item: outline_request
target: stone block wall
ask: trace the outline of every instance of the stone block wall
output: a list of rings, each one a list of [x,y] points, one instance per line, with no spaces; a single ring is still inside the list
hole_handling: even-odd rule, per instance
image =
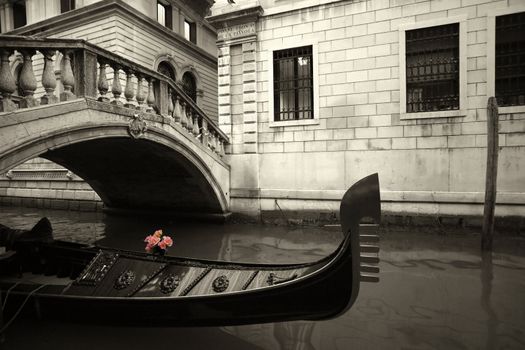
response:
[[[59,209],[89,211],[97,211],[102,209],[102,202],[100,198],[91,188],[91,187],[80,178],[66,169],[54,163],[42,158],[35,158],[13,169],[6,174],[0,175],[0,205],[5,206],[18,206]]]
[[[230,161],[232,165],[232,211],[260,211],[298,210],[337,211],[338,202],[346,188],[365,175],[375,172],[380,174],[383,208],[386,212],[434,215],[481,215],[484,196],[486,154],[486,107],[490,89],[489,42],[495,36],[489,22],[497,13],[525,11],[523,1],[451,0],[368,0],[364,1],[269,1],[261,2],[265,12],[256,19],[256,53],[257,151],[254,155],[235,147],[231,150]],[[400,40],[404,28],[431,26],[446,22],[459,22],[462,29],[460,59],[464,67],[463,90],[465,97],[458,113],[443,114],[433,118],[412,118],[401,111],[401,79],[404,45]],[[314,45],[314,85],[319,98],[313,97],[319,111],[313,123],[274,123],[271,108],[271,51],[298,46]],[[496,215],[524,215],[525,197],[525,107],[500,108],[500,153]],[[228,111],[224,109],[218,118],[224,130],[235,130],[239,123],[229,119]],[[239,164],[255,164],[247,167]]]

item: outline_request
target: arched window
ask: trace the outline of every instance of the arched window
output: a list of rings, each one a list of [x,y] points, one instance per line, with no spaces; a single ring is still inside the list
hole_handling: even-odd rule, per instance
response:
[[[197,92],[196,82],[194,77],[192,73],[188,72],[185,72],[182,78],[182,84],[184,92],[195,102],[196,102]]]
[[[170,64],[166,61],[163,61],[159,63],[157,70],[158,72],[167,76],[173,80],[175,81],[176,80],[175,71],[172,65]]]

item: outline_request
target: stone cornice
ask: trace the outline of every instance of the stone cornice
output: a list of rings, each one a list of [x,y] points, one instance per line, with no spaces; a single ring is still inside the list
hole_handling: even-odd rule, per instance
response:
[[[178,46],[197,56],[203,58],[203,62],[214,68],[217,68],[217,58],[203,49],[188,41],[180,35],[165,27],[120,0],[106,0],[108,1],[98,2],[39,22],[16,29],[4,34],[43,37],[55,35],[78,25],[89,23],[102,18],[106,18],[112,15],[117,15],[128,19],[133,23],[142,27],[157,36],[161,35]]]
[[[219,29],[236,25],[244,24],[252,22],[256,22],[259,17],[263,15],[264,11],[261,6],[252,6],[254,7],[240,9],[232,12],[224,13],[208,17],[207,16],[207,21],[217,29]]]

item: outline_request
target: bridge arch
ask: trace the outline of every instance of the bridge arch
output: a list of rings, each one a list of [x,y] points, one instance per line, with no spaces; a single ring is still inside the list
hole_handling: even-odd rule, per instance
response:
[[[138,140],[129,136],[129,118],[123,118],[119,122],[99,123],[82,123],[56,129],[41,130],[37,137],[26,139],[8,152],[4,152],[0,166],[0,172],[4,172],[13,167],[37,156],[41,156],[65,167],[82,177],[97,193],[108,208],[120,210],[159,211],[185,215],[223,215],[228,212],[228,196],[229,188],[225,188],[221,173],[214,162],[206,161],[200,148],[190,142],[184,142],[185,135],[174,136],[173,130],[168,130],[160,123],[149,123],[147,132]]]

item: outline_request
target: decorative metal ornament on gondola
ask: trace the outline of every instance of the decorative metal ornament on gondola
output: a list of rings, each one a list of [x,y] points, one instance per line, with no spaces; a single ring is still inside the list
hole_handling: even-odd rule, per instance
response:
[[[126,271],[125,271],[119,276],[115,282],[114,287],[115,289],[120,290],[125,288],[132,284],[135,279],[135,275],[133,271],[129,270],[128,270]]]
[[[223,292],[227,289],[229,285],[229,281],[227,277],[223,275],[218,277],[213,281],[213,282],[212,286],[214,291],[218,293]]]
[[[279,284],[281,283],[290,281],[296,278],[297,276],[297,274],[293,274],[292,276],[288,277],[280,277],[275,274],[273,272],[269,274],[267,280],[267,284],[271,286],[272,285]]]
[[[171,274],[167,276],[160,282],[160,284],[159,288],[163,294],[169,294],[173,292],[178,286],[180,284],[180,280],[179,276]]]
[[[84,285],[95,286],[103,279],[114,264],[116,262],[119,255],[116,253],[111,253],[100,251],[97,255],[75,281],[74,284],[79,285]]]

